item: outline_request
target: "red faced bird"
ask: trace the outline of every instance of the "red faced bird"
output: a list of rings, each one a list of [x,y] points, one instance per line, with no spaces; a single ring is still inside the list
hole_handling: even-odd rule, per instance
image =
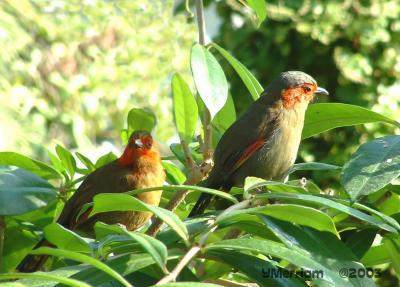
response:
[[[134,230],[140,227],[148,221],[153,214],[149,212],[125,211],[120,211],[101,213],[89,218],[91,208],[79,215],[82,207],[87,203],[92,202],[95,195],[102,193],[121,193],[140,188],[162,186],[165,179],[165,173],[162,166],[160,157],[159,148],[157,144],[149,133],[145,131],[135,131],[130,137],[128,144],[120,158],[112,162],[105,165],[88,175],[73,195],[66,203],[57,222],[68,229],[75,230],[88,234],[93,234],[93,226],[95,222],[100,221],[110,224],[114,224],[119,223],[125,225],[128,230]],[[46,256],[28,255],[21,263],[17,269],[22,272],[32,272],[37,270],[43,265],[47,258]],[[136,197],[147,204],[158,206],[160,201],[162,191],[152,191],[138,194]],[[35,247],[50,245],[44,239]]]
[[[308,105],[315,95],[329,95],[326,90],[318,86],[315,80],[308,74],[298,71],[290,71],[282,73],[267,87],[258,100],[253,103],[244,114],[227,129],[217,145],[214,155],[214,166],[206,180],[200,183],[201,186],[229,191],[232,186],[242,186],[245,178],[251,176],[262,178],[268,180],[283,181],[287,176],[289,168],[294,164],[301,139],[305,113]],[[213,197],[209,194],[202,194],[188,217],[203,213]]]

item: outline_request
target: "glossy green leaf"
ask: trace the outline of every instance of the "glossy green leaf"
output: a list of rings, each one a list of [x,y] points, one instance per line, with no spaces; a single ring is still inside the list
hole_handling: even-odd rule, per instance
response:
[[[221,250],[208,250],[205,255],[212,256],[212,258],[230,265],[236,270],[238,270],[246,275],[250,278],[261,287],[277,286],[296,287],[303,287],[307,286],[298,279],[296,278],[287,278],[283,276],[280,278],[277,276],[275,277],[267,275],[267,272],[277,272],[282,271],[282,269],[278,270],[279,269],[267,260],[263,260],[257,257],[242,253],[231,250],[219,249]]]
[[[176,184],[179,185],[184,183],[186,179],[186,177],[184,173],[175,165],[169,162],[163,161],[162,164],[164,169],[166,173],[168,183],[172,184]]]
[[[199,186],[187,185],[168,185],[166,186],[138,189],[125,193],[128,194],[133,195],[144,192],[148,191],[161,190],[168,191],[189,190],[193,191],[198,192],[208,193],[225,199],[232,202],[233,203],[238,203],[238,200],[233,196],[223,191],[208,188]]]
[[[283,201],[285,200],[297,202],[306,202],[328,207],[338,210],[344,213],[352,216],[372,225],[385,230],[395,233],[397,233],[396,229],[390,225],[374,217],[360,211],[356,209],[337,202],[331,199],[322,196],[316,195],[294,193],[280,192],[274,192],[272,193],[265,193],[257,195],[256,194],[256,198],[265,199],[279,199]]]
[[[123,286],[130,287],[132,286],[124,277],[114,270],[107,265],[100,261],[89,256],[63,249],[57,249],[45,247],[41,247],[34,250],[30,253],[32,254],[39,255],[43,254],[66,258],[84,263],[90,264],[100,270],[112,277],[123,285]]]
[[[246,0],[247,4],[253,9],[257,16],[258,21],[257,22],[257,27],[259,27],[264,20],[265,20],[267,15],[266,6],[265,0]]]
[[[297,171],[310,170],[314,171],[317,170],[336,170],[341,168],[340,166],[323,163],[315,162],[309,162],[305,163],[301,163],[295,164],[290,168],[289,173],[290,174],[291,174]]]
[[[31,172],[37,175],[46,179],[59,179],[63,177],[60,172],[46,164],[40,161],[32,159],[21,154],[14,152],[0,152],[0,165],[10,165],[19,167],[23,169]]]
[[[165,209],[147,204],[139,200],[134,197],[127,194],[119,194],[105,193],[96,195],[93,200],[94,204],[91,216],[98,213],[112,211],[149,211],[153,213],[173,229],[183,239],[187,241],[188,237],[188,233],[186,227],[176,214],[170,211]]]
[[[321,103],[319,104],[313,104],[309,106],[306,112],[302,138],[304,139],[331,129],[339,127],[356,125],[377,122],[382,122],[391,124],[399,127],[400,123],[373,111],[358,106],[339,103]]]
[[[260,83],[257,80],[246,67],[235,58],[227,51],[218,45],[214,43],[210,44],[224,57],[238,74],[241,79],[243,82],[254,100],[258,99],[261,94],[264,90]]]
[[[93,241],[82,237],[74,232],[64,227],[57,223],[52,223],[44,228],[44,235],[47,240],[48,241],[56,246],[61,249],[66,249],[72,251],[90,253],[91,249],[89,243]]]
[[[300,227],[294,224],[267,217],[269,216],[260,215],[260,217],[265,223],[268,228],[289,248],[300,253],[307,255],[312,259],[318,262],[326,268],[334,272],[341,277],[348,279],[352,285],[349,286],[358,286],[360,287],[375,286],[373,282],[370,278],[347,278],[347,276],[342,276],[341,270],[346,268],[346,272],[350,268],[359,269],[366,268],[358,262],[356,257],[346,245],[334,235],[305,227]],[[320,278],[314,281],[318,285]]]
[[[167,253],[167,249],[165,245],[160,241],[152,237],[142,233],[136,232],[131,232],[119,225],[108,225],[107,227],[117,234],[121,234],[126,235],[136,242],[148,253],[152,256],[154,260],[163,271],[166,272]]]
[[[321,231],[326,231],[334,234],[337,236],[339,236],[333,221],[328,215],[319,210],[310,207],[292,204],[274,204],[272,205],[267,205],[259,207],[245,209],[233,211],[226,215],[222,217],[218,217],[218,222],[223,222],[229,219],[234,219],[235,216],[242,214],[261,214],[268,215],[274,218],[302,225],[311,227]]]
[[[78,152],[75,153],[78,158],[85,166],[89,171],[94,171],[96,169],[95,164],[91,162],[91,160],[82,154]]]
[[[216,128],[217,128],[221,135],[235,122],[236,118],[236,113],[234,103],[231,95],[229,93],[228,96],[227,101],[223,107],[216,115],[212,121],[212,125]]]
[[[346,286],[353,287],[346,279],[340,277],[338,273],[328,268],[319,262],[309,256],[308,252],[303,252],[296,249],[289,248],[279,243],[273,241],[250,238],[241,238],[239,239],[223,240],[210,244],[205,247],[205,251],[212,250],[227,250],[231,249],[239,251],[247,251],[259,253],[269,256],[278,257],[304,269],[312,271],[323,272],[321,280],[335,284],[335,286]]]
[[[387,136],[366,143],[360,146],[358,150],[354,153],[349,161],[343,166],[342,182],[347,192],[352,200],[355,201],[361,197],[372,193],[382,188],[398,177],[400,174],[400,136]]]
[[[96,169],[101,167],[117,159],[118,158],[114,153],[110,152],[102,156],[96,161],[95,166]]]
[[[144,130],[150,132],[153,130],[156,124],[156,118],[154,114],[148,110],[136,108],[133,108],[129,111],[127,119],[128,131],[128,136],[130,136],[134,131],[139,130]]]
[[[172,88],[174,107],[175,122],[176,124],[180,139],[187,143],[191,142],[194,136],[195,130],[197,125],[198,117],[198,110],[196,101],[191,92],[189,87],[183,78],[179,74],[175,74],[172,79]]]
[[[165,287],[219,287],[222,285],[218,285],[210,283],[191,282],[190,282],[173,282],[175,283],[170,283],[158,285],[156,286]]]
[[[75,159],[71,153],[66,149],[60,145],[57,145],[56,148],[56,152],[61,161],[63,165],[66,169],[71,177],[71,179],[74,175],[76,171],[76,167],[77,168]]]
[[[48,281],[52,281],[61,283],[68,286],[77,287],[90,287],[92,286],[84,282],[75,279],[67,278],[66,278],[62,276],[58,276],[47,273],[41,272],[36,272],[34,273],[8,273],[0,274],[0,281],[4,280],[17,279],[26,279],[43,280],[44,285]],[[27,286],[23,284],[19,286]]]
[[[269,190],[274,191],[298,192],[303,193],[306,191],[304,188],[298,185],[293,185],[280,182],[264,180],[264,179],[253,177],[246,177],[244,185],[244,189],[247,193],[248,192],[252,190],[257,189],[261,187],[267,187]]]
[[[0,215],[15,215],[25,213],[45,206],[57,199],[57,190],[45,180],[32,173],[19,168],[8,166],[0,166]]]
[[[195,84],[198,92],[204,103],[210,112],[211,120],[226,103],[228,92],[228,84],[224,73],[218,62],[208,50],[199,44],[195,44],[191,50],[191,68]]]

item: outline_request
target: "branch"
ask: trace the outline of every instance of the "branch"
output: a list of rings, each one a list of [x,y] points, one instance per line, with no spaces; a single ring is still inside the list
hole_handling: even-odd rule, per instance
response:
[[[196,184],[199,182],[208,174],[212,167],[212,140],[211,117],[207,108],[205,108],[203,117],[204,141],[202,142],[203,162],[200,166],[197,166],[193,159],[187,143],[181,140],[181,144],[185,155],[186,166],[189,172],[187,180],[184,184]],[[199,43],[205,47],[206,32],[204,14],[204,9],[202,0],[196,0],[196,11],[199,36]],[[174,211],[185,198],[189,191],[178,191],[166,206],[166,209]],[[163,223],[160,219],[153,217],[154,221],[146,233],[151,236],[155,236],[162,227]]]
[[[198,245],[191,247],[187,253],[182,258],[172,271],[172,272],[164,277],[159,281],[158,281],[156,285],[167,284],[165,283],[174,282],[179,274],[183,269],[201,250],[207,240],[212,233],[218,228],[218,224],[219,220],[225,216],[233,211],[237,210],[244,209],[252,205],[252,200],[245,200],[229,207],[216,217],[214,221],[206,231],[201,234],[199,240]]]

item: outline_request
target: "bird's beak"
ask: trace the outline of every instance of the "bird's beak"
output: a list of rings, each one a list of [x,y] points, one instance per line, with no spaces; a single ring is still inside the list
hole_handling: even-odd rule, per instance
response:
[[[144,145],[141,139],[139,138],[135,140],[135,144],[139,147],[142,148]]]
[[[325,89],[321,87],[317,87],[316,91],[313,93],[318,96],[323,95],[324,95],[328,96],[329,94],[329,92]]]

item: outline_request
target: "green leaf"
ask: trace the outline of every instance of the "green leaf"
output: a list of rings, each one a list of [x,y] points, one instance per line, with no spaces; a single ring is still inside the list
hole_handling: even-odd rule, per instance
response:
[[[354,153],[349,161],[343,166],[342,182],[352,201],[355,201],[362,196],[370,194],[377,191],[385,186],[400,175],[400,136],[387,136],[366,143],[360,146],[358,150]]]
[[[290,174],[291,174],[297,171],[310,170],[334,170],[341,169],[341,167],[339,166],[323,163],[315,162],[306,162],[308,163],[303,163],[295,164],[290,168],[289,173]]]
[[[212,125],[220,131],[222,137],[222,133],[223,133],[235,122],[236,118],[236,113],[234,103],[231,95],[229,93],[228,96],[227,101],[224,106],[216,115],[212,121]]]
[[[127,119],[128,131],[128,136],[130,136],[134,131],[139,130],[144,130],[150,132],[153,130],[156,124],[156,118],[154,114],[148,110],[136,108],[133,108],[129,111]]]
[[[126,194],[119,194],[105,193],[96,195],[93,200],[94,204],[91,216],[98,213],[112,211],[149,211],[153,213],[157,216],[174,230],[180,237],[186,241],[188,240],[188,233],[186,227],[176,214],[170,211],[165,209],[147,204],[141,201],[130,195]]]
[[[34,250],[30,254],[40,255],[42,254],[68,258],[69,259],[89,264],[109,275],[116,280],[122,284],[123,286],[130,287],[132,286],[124,277],[114,270],[105,264],[100,261],[89,256],[63,249],[57,249],[45,247],[41,247]]]
[[[160,241],[148,235],[137,232],[132,232],[128,231],[124,228],[118,225],[108,225],[108,228],[115,232],[113,233],[126,235],[136,242],[148,253],[152,256],[154,260],[163,271],[167,272],[166,268],[167,256],[167,249],[165,245]]]
[[[46,179],[59,179],[63,177],[60,172],[46,164],[40,161],[35,160],[27,157],[18,153],[12,152],[0,152],[0,165],[9,165],[16,166],[31,172],[37,175]]]
[[[179,74],[175,74],[172,79],[172,87],[174,106],[174,110],[175,120],[180,139],[187,143],[191,142],[194,136],[195,130],[197,125],[198,117],[198,110],[196,101],[191,92],[187,84],[183,78]]]
[[[181,144],[178,144],[174,143],[170,145],[170,149],[180,162],[184,164],[186,163],[185,157]],[[197,163],[201,163],[201,162],[203,158],[201,153],[199,150],[199,143],[195,142],[194,144],[193,142],[189,144],[189,149],[191,152],[193,158]]]
[[[77,287],[90,287],[92,286],[88,284],[82,281],[81,281],[74,279],[66,278],[62,276],[58,276],[47,273],[41,272],[36,272],[34,273],[10,273],[0,274],[0,281],[4,280],[17,279],[33,279],[47,281],[52,281],[61,283],[68,286]],[[19,285],[22,286],[27,286],[25,285]]]
[[[266,4],[264,0],[246,0],[249,6],[254,10],[256,14],[258,19],[257,26],[258,27],[260,26],[262,22],[266,19],[267,13],[266,8]]]
[[[78,152],[75,153],[78,158],[86,167],[90,172],[94,171],[96,169],[95,164],[92,163],[91,160],[82,154]]]
[[[271,193],[265,193],[254,196],[260,199],[276,199],[293,201],[298,202],[307,202],[315,204],[329,207],[335,209],[359,219],[372,225],[391,232],[397,233],[395,228],[378,219],[360,211],[351,207],[342,204],[330,199],[317,195],[302,194],[296,193],[276,192]]]
[[[260,83],[257,80],[246,67],[235,58],[228,52],[224,49],[215,43],[210,44],[228,61],[233,68],[238,74],[241,79],[250,93],[253,99],[253,100],[257,100],[263,91],[264,90]]]
[[[165,287],[219,287],[222,285],[218,285],[210,283],[189,282],[188,282],[177,282],[173,283],[170,283],[159,285],[156,286]]]
[[[243,214],[259,214],[268,215],[275,218],[286,221],[291,222],[302,225],[311,227],[321,231],[326,231],[334,234],[339,237],[339,236],[333,221],[328,215],[319,210],[310,207],[292,204],[274,204],[272,205],[267,205],[259,207],[245,209],[233,211],[226,215],[222,217],[218,217],[218,223],[223,222],[227,220],[234,219],[235,216]]]
[[[25,213],[45,206],[57,199],[57,193],[55,188],[43,179],[34,174],[19,168],[7,166],[0,166],[0,215],[15,215]]]
[[[341,276],[340,270],[352,268],[359,269],[366,268],[359,263],[356,262],[357,258],[346,245],[335,236],[329,233],[319,231],[305,227],[299,227],[294,224],[270,218],[261,214],[260,218],[264,221],[266,225],[288,248],[308,256],[330,270]],[[348,278],[352,286],[358,286],[362,287],[371,286],[375,286],[370,278],[350,278]]]
[[[110,152],[102,156],[97,160],[95,164],[95,168],[97,169],[117,159],[118,158],[114,153]]]
[[[274,181],[270,181],[255,177],[246,177],[244,185],[244,189],[246,193],[252,190],[257,189],[264,186],[268,188],[269,190],[274,191],[278,191],[295,192],[304,193],[306,190],[302,187],[298,185],[294,185],[286,183],[278,182]]]
[[[212,119],[224,105],[227,99],[228,89],[227,81],[224,73],[218,62],[208,50],[199,44],[195,44],[191,50],[191,68],[195,84],[199,95],[210,112],[211,118]]]
[[[369,228],[364,228],[366,229],[358,229],[350,231],[352,233],[345,239],[345,243],[347,247],[351,249],[353,253],[357,256],[358,259],[361,259],[371,246],[372,245],[377,233],[377,230]]]
[[[158,190],[169,191],[188,190],[211,194],[225,199],[232,202],[233,204],[238,203],[238,200],[233,196],[226,192],[199,186],[187,185],[168,185],[166,186],[138,189],[125,193],[128,194],[133,195],[144,192]]]
[[[74,158],[70,152],[66,149],[60,145],[57,145],[56,148],[56,152],[61,161],[63,165],[66,169],[71,177],[71,179],[74,175],[77,167],[76,166],[76,162]]]
[[[261,287],[275,286],[298,287],[303,287],[307,286],[298,279],[296,278],[287,278],[282,276],[282,278],[276,278],[272,276],[265,276],[265,272],[283,271],[269,262],[261,259],[257,257],[230,250],[220,249],[222,250],[211,250],[207,251],[206,255],[212,256],[212,258],[230,265],[236,270],[238,270],[242,272]]]
[[[356,125],[377,122],[382,122],[391,124],[400,127],[400,123],[382,115],[361,107],[353,105],[337,103],[323,103],[319,104],[313,104],[309,106],[306,112],[302,138],[304,139],[331,129],[339,127]]]
[[[239,239],[235,239],[218,241],[205,247],[205,251],[212,250],[227,250],[231,249],[239,251],[248,251],[276,257],[283,259],[295,265],[307,270],[314,271],[323,272],[323,277],[319,276],[321,280],[332,283],[336,286],[346,286],[353,287],[346,279],[340,277],[338,273],[328,268],[309,256],[308,252],[303,252],[296,249],[286,247],[280,243],[267,240],[263,240],[246,238],[241,238]]]
[[[172,184],[176,184],[179,185],[184,183],[186,179],[186,177],[182,171],[175,165],[169,162],[163,161],[162,164],[164,169],[166,173],[168,183]]]
[[[47,240],[61,249],[66,249],[72,251],[90,253],[91,249],[89,243],[93,241],[93,240],[86,239],[82,237],[74,232],[64,227],[57,223],[52,223],[44,228],[44,235]]]

